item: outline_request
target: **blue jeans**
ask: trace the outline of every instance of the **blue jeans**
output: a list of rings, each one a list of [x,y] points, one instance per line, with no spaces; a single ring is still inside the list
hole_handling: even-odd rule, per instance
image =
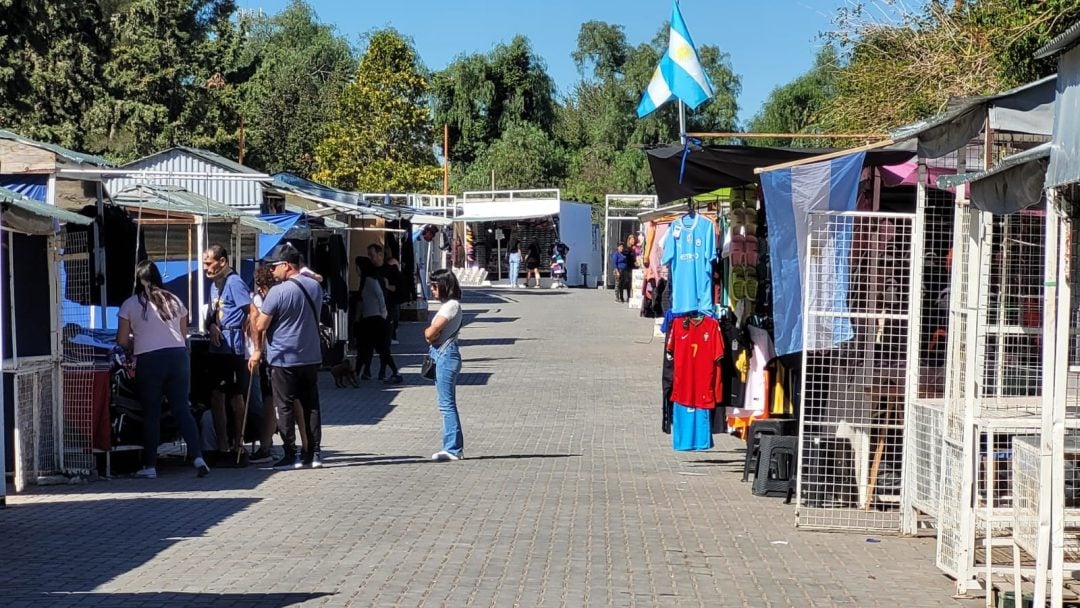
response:
[[[508,258],[509,269],[508,278],[509,279],[508,283],[512,286],[516,285],[516,282],[519,275],[521,262],[521,257],[520,253],[511,253]]]
[[[202,457],[198,432],[189,404],[190,380],[190,358],[187,348],[177,347],[146,352],[137,356],[136,386],[144,417],[144,464],[148,467],[156,467],[157,451],[160,441],[160,423],[163,397],[168,399],[170,408],[193,459]]]
[[[436,386],[438,405],[443,421],[443,450],[459,457],[463,450],[463,435],[456,400],[456,382],[462,366],[462,362],[458,344],[456,339],[445,346],[441,353],[434,346],[430,347],[429,356],[436,362]]]

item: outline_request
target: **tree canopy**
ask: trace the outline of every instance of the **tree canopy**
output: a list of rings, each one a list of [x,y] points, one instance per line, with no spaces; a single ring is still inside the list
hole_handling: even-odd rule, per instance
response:
[[[344,189],[367,192],[432,192],[440,175],[433,151],[434,132],[428,100],[428,83],[411,45],[396,31],[388,29],[372,33],[353,80],[343,89],[335,112],[326,128],[326,136],[316,149],[317,170],[313,179]]]

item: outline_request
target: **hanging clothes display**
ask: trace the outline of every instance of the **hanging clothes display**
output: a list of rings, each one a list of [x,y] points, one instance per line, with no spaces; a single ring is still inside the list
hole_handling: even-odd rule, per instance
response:
[[[692,211],[671,224],[665,237],[661,263],[670,265],[671,287],[673,299],[672,313],[677,315],[694,312],[714,314],[712,283],[712,261],[716,256],[716,226],[701,214]]]

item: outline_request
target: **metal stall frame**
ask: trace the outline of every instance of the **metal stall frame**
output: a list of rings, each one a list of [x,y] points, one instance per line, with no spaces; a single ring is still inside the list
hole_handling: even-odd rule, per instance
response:
[[[603,283],[605,289],[611,289],[615,286],[609,285],[609,278],[611,270],[609,266],[612,253],[610,235],[610,227],[612,222],[632,221],[642,225],[638,214],[658,209],[658,199],[657,195],[607,194],[605,198],[604,231],[604,245],[601,253],[602,261]]]

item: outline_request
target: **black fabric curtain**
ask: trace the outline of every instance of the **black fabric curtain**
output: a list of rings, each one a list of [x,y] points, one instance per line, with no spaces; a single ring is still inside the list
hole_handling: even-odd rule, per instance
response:
[[[107,306],[120,306],[133,292],[135,266],[140,261],[147,259],[145,240],[127,211],[118,206],[109,204],[104,206],[104,215],[98,218],[96,206],[88,205],[78,213],[95,219],[95,224],[86,226],[66,226],[69,233],[86,233],[89,247],[89,262],[91,270],[97,267],[96,259],[99,248],[96,235],[101,232],[106,258],[106,268],[105,277],[97,276],[87,298],[81,295],[79,289],[69,283],[66,293],[76,294],[78,304],[101,306],[100,284],[105,281]],[[75,273],[66,271],[67,281],[71,281]],[[93,230],[95,225],[99,227],[98,231]]]
[[[686,147],[679,145],[658,146],[646,150],[650,169],[660,204],[667,203],[691,196],[711,192],[720,188],[740,186],[758,182],[754,169],[803,159],[835,151],[830,149],[795,149],[729,145],[691,145]],[[879,149],[867,151],[865,164],[869,166],[900,164],[913,158],[914,150]]]

